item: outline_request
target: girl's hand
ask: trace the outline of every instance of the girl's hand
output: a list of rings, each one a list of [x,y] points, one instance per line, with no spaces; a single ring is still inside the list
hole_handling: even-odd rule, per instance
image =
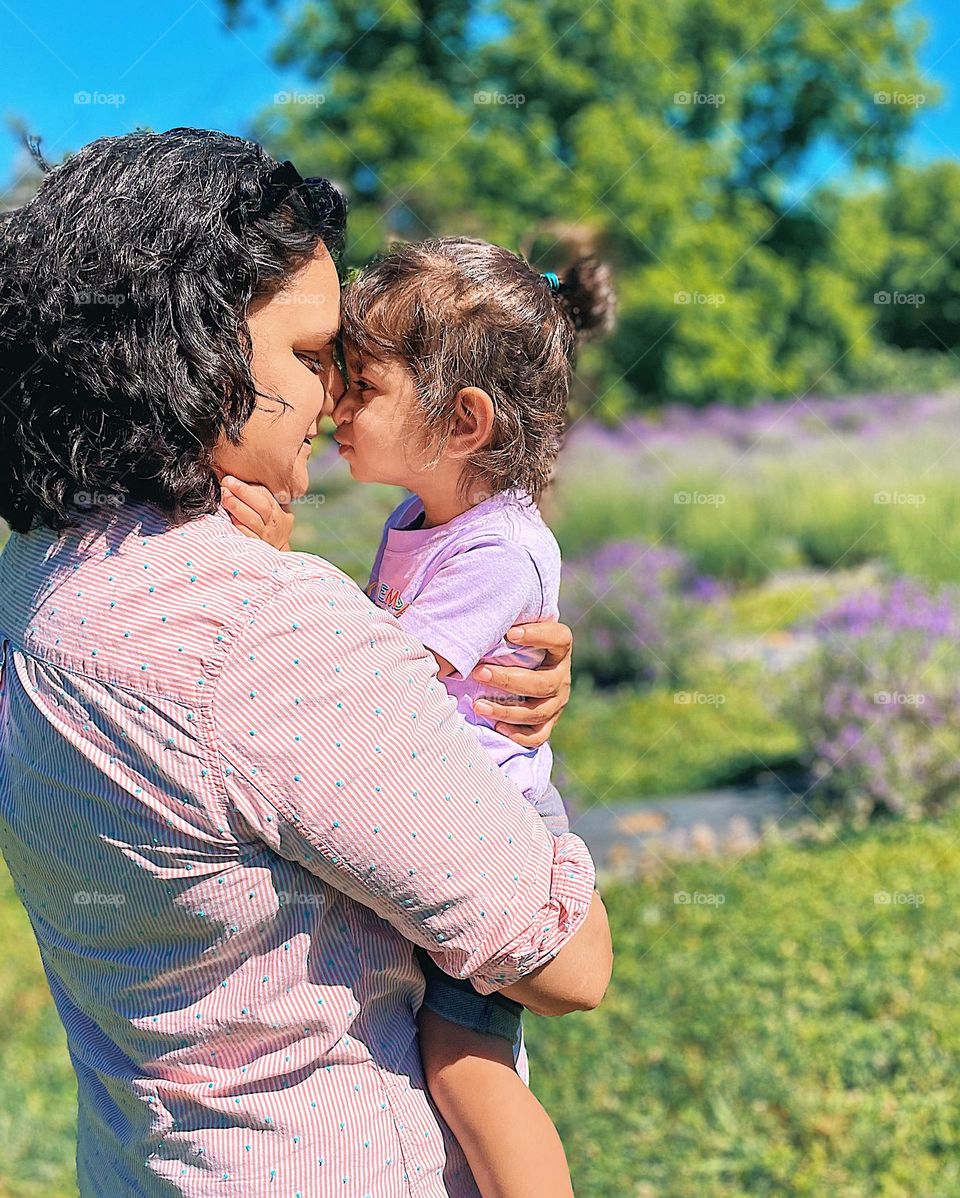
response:
[[[289,539],[293,526],[294,518],[289,506],[280,504],[271,492],[263,485],[246,483],[228,475],[221,480],[222,503],[232,522],[245,535],[261,539],[281,550],[290,550]]]
[[[571,678],[572,630],[564,624],[554,621],[538,621],[515,626],[507,631],[506,639],[523,645],[548,650],[540,667],[508,667],[479,662],[469,677],[484,681],[509,693],[505,698],[522,697],[521,701],[507,704],[480,701],[475,706],[476,713],[496,719],[495,729],[524,747],[540,747],[547,741],[569,699]],[[487,670],[488,676],[480,676]]]

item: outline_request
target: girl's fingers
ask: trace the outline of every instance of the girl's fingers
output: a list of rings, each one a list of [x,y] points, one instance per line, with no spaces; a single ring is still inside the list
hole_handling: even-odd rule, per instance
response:
[[[274,511],[279,505],[269,490],[265,486],[250,484],[236,479],[232,476],[226,476],[222,481],[221,488],[226,487],[229,492],[259,515],[264,525],[268,523]]]
[[[228,513],[229,517],[234,526],[244,535],[256,539],[260,539],[259,534],[256,533],[249,528],[239,523],[232,513]]]
[[[265,522],[259,513],[226,489],[221,488],[221,502],[235,524],[245,530],[249,530],[251,534],[258,537],[262,535],[265,528]]]

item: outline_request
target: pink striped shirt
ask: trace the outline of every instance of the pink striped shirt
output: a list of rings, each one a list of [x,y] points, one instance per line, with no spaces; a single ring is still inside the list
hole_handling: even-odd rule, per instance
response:
[[[465,1157],[425,1091],[414,1020],[425,987],[411,950],[421,944],[444,970],[487,994],[527,974],[558,952],[582,923],[594,891],[594,866],[584,843],[571,833],[555,837],[480,745],[438,678],[433,656],[343,573],[316,555],[280,552],[235,530],[222,509],[175,529],[149,504],[90,512],[74,532],[12,535],[0,558],[0,847],[33,927],[78,1079],[78,1183],[81,1197],[274,1194],[279,1198],[478,1198]]]

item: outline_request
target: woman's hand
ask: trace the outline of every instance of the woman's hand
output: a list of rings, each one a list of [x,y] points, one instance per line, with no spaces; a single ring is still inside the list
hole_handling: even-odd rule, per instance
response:
[[[554,621],[537,621],[512,627],[506,634],[507,640],[531,647],[547,649],[546,655],[540,667],[507,667],[481,661],[469,676],[508,692],[504,699],[520,698],[519,702],[499,703],[480,701],[474,706],[477,713],[497,720],[496,730],[525,747],[539,747],[546,743],[569,698],[571,679],[572,630],[564,624]]]
[[[282,505],[265,486],[258,484],[248,484],[228,475],[221,480],[222,503],[232,521],[245,535],[261,539],[281,550],[290,550],[289,539],[295,521],[289,505]]]

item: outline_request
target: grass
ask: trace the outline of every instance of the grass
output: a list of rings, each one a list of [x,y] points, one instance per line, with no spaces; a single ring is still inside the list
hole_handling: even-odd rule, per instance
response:
[[[686,864],[659,882],[611,887],[604,893],[615,944],[614,977],[600,1009],[554,1021],[527,1016],[532,1085],[562,1131],[577,1193],[597,1198],[823,1198],[952,1198],[960,1193],[960,1121],[957,1116],[955,1063],[960,1046],[960,937],[954,913],[960,900],[960,819],[938,825],[889,825],[810,847],[775,846],[738,862]],[[676,892],[712,896],[713,902],[677,904]],[[913,897],[913,901],[877,903],[877,892]]]
[[[331,473],[318,483],[323,489],[311,493],[295,506],[296,515],[291,545],[293,549],[317,554],[350,576],[362,589],[366,586],[377,550],[385,520],[406,494],[401,488],[376,484],[364,485]]]
[[[957,1117],[955,1063],[960,1047],[960,935],[954,913],[960,903],[960,816],[938,824],[889,824],[804,846],[779,844],[739,861],[685,863],[660,881],[610,887],[604,892],[615,943],[615,976],[599,1010],[552,1020],[526,1017],[532,1083],[563,1135],[578,1193],[596,1198],[822,1198],[952,1198],[960,1195],[960,1122]],[[75,1084],[29,926],[5,871],[0,871],[0,927],[8,950],[1,992],[8,1016],[0,1034],[0,1196],[66,1198],[73,1195]],[[705,896],[711,901],[676,903],[676,893]],[[878,892],[914,900],[877,904]]]
[[[76,1081],[66,1049],[66,1037],[51,997],[30,924],[6,868],[0,865],[0,937],[5,945],[5,967],[0,973],[0,1007],[5,1013],[0,1034],[0,1198],[71,1198],[75,1197]]]
[[[575,804],[580,800],[619,801],[716,787],[759,771],[794,764],[802,746],[796,730],[779,715],[759,678],[751,682],[743,669],[735,680],[705,678],[697,689],[678,692],[661,688],[642,693],[628,688],[602,693],[579,683],[574,689],[569,707],[551,737],[559,789]]]

